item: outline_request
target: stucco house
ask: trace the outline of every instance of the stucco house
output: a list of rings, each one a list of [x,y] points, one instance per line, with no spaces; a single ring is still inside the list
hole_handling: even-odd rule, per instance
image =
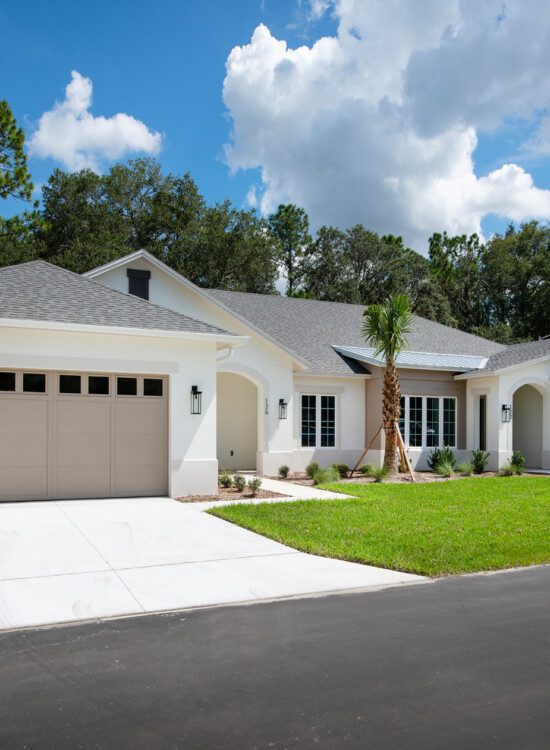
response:
[[[272,476],[282,464],[301,471],[312,459],[324,465],[334,462],[354,464],[380,426],[383,364],[361,338],[362,306],[199,288],[145,251],[138,251],[80,276],[40,260],[0,269],[0,499],[43,499],[63,497],[212,494],[216,489],[218,468],[252,470]],[[414,467],[422,468],[432,447],[450,444],[461,458],[477,447],[490,451],[490,469],[503,466],[515,448],[521,450],[532,468],[550,469],[550,339],[507,347],[415,316],[408,349],[398,359],[402,397],[401,429]],[[373,464],[382,461],[383,445],[380,435],[364,460]]]

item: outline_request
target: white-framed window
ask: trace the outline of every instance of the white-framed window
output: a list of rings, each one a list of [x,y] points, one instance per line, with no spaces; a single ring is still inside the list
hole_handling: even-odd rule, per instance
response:
[[[406,446],[414,448],[428,448],[448,446],[456,448],[457,432],[457,397],[433,396],[421,396],[407,395],[401,397],[401,410],[399,422],[399,428]]]
[[[333,448],[336,444],[336,396],[329,394],[301,394],[301,412],[300,416],[301,422],[300,443],[302,447],[310,447]]]

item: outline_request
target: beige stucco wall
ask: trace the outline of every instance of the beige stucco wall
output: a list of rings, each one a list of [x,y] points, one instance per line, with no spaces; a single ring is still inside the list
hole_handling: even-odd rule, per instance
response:
[[[258,389],[251,381],[238,374],[226,373],[219,373],[217,377],[217,455],[220,469],[235,470],[256,470],[258,443]]]
[[[457,397],[457,451],[463,451],[466,447],[466,383],[462,381],[454,381],[454,373],[425,370],[413,370],[408,369],[398,371],[401,395],[418,396],[440,396]],[[366,382],[366,433],[368,445],[376,433],[382,421],[382,391],[384,370],[380,367],[368,366],[373,377]],[[428,448],[409,448],[408,452],[413,466],[423,469],[427,467],[426,460],[432,449]],[[380,463],[383,457],[383,434],[381,431],[376,438],[364,461],[372,463]]]
[[[526,466],[534,468],[542,468],[542,423],[543,397],[539,391],[529,385],[524,385],[515,391],[513,398],[513,450],[518,450],[526,457]]]

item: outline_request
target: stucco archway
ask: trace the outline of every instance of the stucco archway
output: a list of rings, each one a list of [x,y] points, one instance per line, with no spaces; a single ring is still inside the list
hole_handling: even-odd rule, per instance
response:
[[[533,468],[542,468],[543,420],[543,397],[538,388],[529,384],[525,384],[516,389],[513,395],[512,427],[513,431],[513,450],[518,450],[526,457],[526,466]]]
[[[233,371],[220,371],[217,375],[217,456],[219,468],[234,471],[255,471],[257,467],[257,460],[259,429],[258,425],[259,403],[259,387],[251,379]]]

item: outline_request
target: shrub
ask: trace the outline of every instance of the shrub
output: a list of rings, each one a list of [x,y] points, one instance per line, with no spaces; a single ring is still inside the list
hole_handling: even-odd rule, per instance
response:
[[[485,471],[488,460],[490,454],[487,452],[481,449],[472,451],[472,460],[473,472],[477,474],[481,474]]]
[[[346,464],[340,464],[334,463],[336,464],[332,464],[332,466],[338,473],[340,478],[347,478],[348,475],[350,471],[350,467]]]
[[[474,469],[472,462],[466,461],[459,464],[457,468],[460,473],[464,476],[472,476]]]
[[[370,470],[369,476],[373,478],[376,483],[380,483],[389,475],[389,470],[387,466],[383,465],[379,467],[371,467],[371,472]]]
[[[240,474],[235,474],[233,478],[233,484],[236,489],[241,493],[244,489],[246,485],[246,480],[244,476]]]
[[[228,488],[232,487],[233,480],[231,476],[228,472],[224,471],[220,474],[219,479],[219,485],[227,489]]]
[[[309,478],[313,480],[315,473],[319,471],[321,467],[320,466],[317,462],[311,462],[306,468],[306,473]]]
[[[359,470],[362,474],[366,476],[370,476],[372,471],[374,467],[370,464],[363,464],[359,469]]]
[[[453,451],[449,446],[445,446],[442,448],[434,448],[430,453],[427,459],[428,466],[432,471],[436,471],[438,464],[446,462],[452,466],[452,470],[454,470],[456,463],[456,459]]]
[[[524,473],[526,459],[519,450],[514,450],[512,456],[509,461],[510,466],[512,466],[516,474],[520,475]]]
[[[435,467],[435,471],[439,476],[446,477],[451,477],[455,467],[452,462],[446,459],[443,459],[438,462]]]
[[[288,466],[286,465],[281,465],[278,470],[278,474],[281,478],[285,479],[288,477],[290,470]]]
[[[516,473],[514,468],[509,461],[508,465],[505,466],[500,470],[499,474],[504,477],[510,477],[514,475]]]
[[[262,484],[262,480],[258,477],[254,477],[248,481],[248,485],[247,485],[253,497],[256,496],[256,495]]]
[[[337,482],[339,480],[340,476],[337,470],[332,466],[324,469],[319,468],[315,473],[313,477],[313,481],[314,485],[324,484]]]

